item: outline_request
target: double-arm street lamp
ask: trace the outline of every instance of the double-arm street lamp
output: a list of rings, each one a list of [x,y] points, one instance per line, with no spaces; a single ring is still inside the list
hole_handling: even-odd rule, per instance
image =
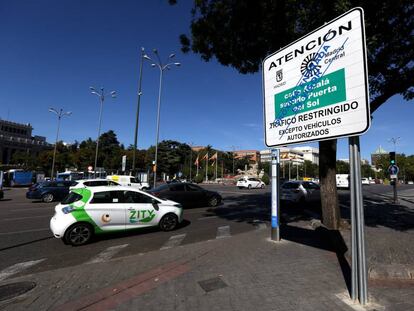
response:
[[[135,174],[135,171],[136,156],[137,144],[138,128],[139,122],[140,102],[141,97],[142,93],[142,75],[143,63],[145,52],[144,48],[142,46],[141,50],[140,63],[139,77],[138,92],[138,97],[136,115],[135,133],[134,138],[134,146],[133,153],[132,170],[133,170]]]
[[[94,163],[94,177],[96,178],[97,159],[98,155],[99,141],[101,129],[102,113],[103,107],[103,103],[105,99],[105,97],[110,95],[112,98],[116,98],[116,93],[115,91],[111,91],[108,95],[104,93],[104,89],[102,86],[99,93],[94,87],[90,87],[91,93],[99,97],[100,103],[99,123],[98,130],[98,134],[96,142],[95,162]]]
[[[155,154],[154,165],[153,169],[154,175],[154,184],[153,182],[154,187],[156,186],[157,166],[157,156],[158,148],[159,134],[160,112],[161,99],[162,85],[163,72],[166,70],[170,70],[172,66],[180,66],[181,64],[177,62],[172,62],[165,64],[162,63],[159,55],[157,49],[153,49],[153,52],[157,59],[157,62],[152,59],[146,54],[145,53],[142,57],[152,62],[151,66],[153,67],[157,67],[160,71],[159,88],[158,100],[157,113],[157,126],[156,135]],[[175,54],[171,54],[170,53],[169,58],[170,59],[174,58]]]
[[[51,177],[52,181],[53,180],[54,172],[55,161],[57,148],[57,144],[59,135],[60,127],[60,122],[63,116],[69,116],[73,113],[69,112],[63,112],[63,109],[60,109],[59,111],[53,108],[49,108],[49,112],[51,112],[57,115],[58,119],[58,123],[56,137],[54,149],[52,164]]]

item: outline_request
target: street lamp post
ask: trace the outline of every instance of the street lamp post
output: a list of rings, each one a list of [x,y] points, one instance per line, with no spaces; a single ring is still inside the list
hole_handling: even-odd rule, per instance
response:
[[[52,181],[53,180],[54,172],[55,161],[57,148],[57,144],[60,130],[60,122],[62,117],[65,116],[69,116],[73,113],[69,112],[63,112],[63,111],[62,107],[58,112],[57,110],[53,108],[49,108],[49,112],[51,112],[57,115],[58,119],[58,123],[56,137],[54,149],[52,164],[51,177]]]
[[[90,87],[91,93],[99,97],[100,103],[99,121],[98,130],[98,134],[96,144],[95,158],[94,165],[94,177],[96,178],[97,158],[98,157],[99,141],[101,129],[102,116],[103,106],[104,101],[106,96],[111,95],[112,98],[116,98],[116,93],[115,91],[111,91],[108,95],[104,93],[104,89],[102,86],[99,93],[94,87]]]
[[[146,53],[142,57],[153,62],[151,65],[152,67],[156,67],[160,70],[159,87],[158,99],[157,112],[157,123],[155,151],[154,165],[153,169],[154,175],[154,180],[153,185],[155,189],[156,184],[157,168],[157,159],[159,135],[160,119],[160,110],[161,100],[162,86],[162,82],[163,74],[164,70],[170,70],[172,65],[178,66],[182,65],[181,64],[177,62],[173,62],[165,64],[165,65],[162,63],[159,55],[157,49],[153,49],[153,52],[157,58],[157,61],[152,60]],[[168,59],[172,59],[175,55],[176,54],[170,54]]]
[[[139,77],[138,94],[137,108],[136,115],[135,133],[134,138],[134,148],[133,153],[132,170],[135,171],[136,154],[137,146],[138,127],[139,123],[140,103],[140,101],[142,93],[142,75],[143,63],[145,52],[144,54],[144,49],[142,46],[141,50],[140,65]]]

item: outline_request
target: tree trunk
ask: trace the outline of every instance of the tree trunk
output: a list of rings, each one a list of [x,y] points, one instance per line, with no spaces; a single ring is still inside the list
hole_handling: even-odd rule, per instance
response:
[[[336,162],[337,140],[333,140],[319,141],[319,171],[321,194],[322,218],[322,222],[327,228],[336,230],[339,229],[340,219],[340,214],[336,184]]]

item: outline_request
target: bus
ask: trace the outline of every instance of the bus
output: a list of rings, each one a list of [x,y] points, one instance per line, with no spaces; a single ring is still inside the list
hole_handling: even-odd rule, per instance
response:
[[[4,185],[7,186],[13,187],[18,186],[32,186],[33,172],[29,171],[25,171],[22,169],[12,169],[7,171],[4,174]]]

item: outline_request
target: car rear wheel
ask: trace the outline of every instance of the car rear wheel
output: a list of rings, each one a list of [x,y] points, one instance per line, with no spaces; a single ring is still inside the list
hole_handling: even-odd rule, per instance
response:
[[[47,193],[46,195],[45,193],[42,197],[42,201],[48,203],[52,202],[54,199],[54,197],[52,193]]]
[[[251,185],[249,184],[247,188],[250,190],[251,189]]]
[[[264,189],[265,187],[265,185],[263,183],[261,186],[261,189]]]
[[[93,235],[93,229],[89,224],[85,223],[77,223],[72,226],[65,232],[64,239],[64,243],[66,244],[70,244],[73,246],[80,246],[85,244],[89,242],[91,239]]]
[[[160,220],[159,226],[162,231],[169,231],[173,230],[177,227],[178,223],[178,218],[175,214],[169,213],[162,217],[161,222]]]
[[[211,207],[215,207],[217,206],[219,201],[217,197],[214,196],[210,198],[208,204]]]

